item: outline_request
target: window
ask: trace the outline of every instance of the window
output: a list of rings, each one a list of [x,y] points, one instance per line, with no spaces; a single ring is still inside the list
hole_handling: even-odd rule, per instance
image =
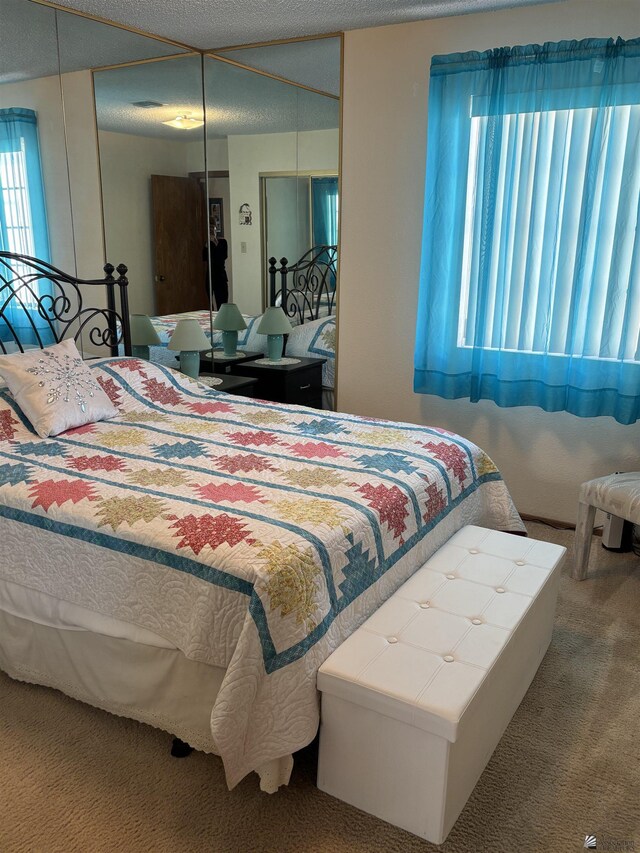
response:
[[[433,58],[431,73],[424,238],[416,343],[414,390],[451,398],[490,399],[502,406],[535,405],[550,411],[565,410],[580,416],[611,415],[624,424],[640,419],[640,41],[590,39]]]
[[[4,217],[7,250],[13,253],[35,255],[35,243],[30,208],[29,192],[26,174],[25,139],[21,139],[19,151],[0,152],[0,187],[2,195],[2,206]]]
[[[632,228],[618,241],[615,233],[636,220],[637,212],[632,209],[640,182],[640,158],[634,156],[640,124],[640,104],[614,107],[520,113],[495,117],[475,116],[471,119],[466,199],[458,345],[496,348],[530,353],[571,354],[594,358],[637,359],[640,336],[640,305],[631,306],[626,324],[626,301],[611,284],[614,263],[617,278],[630,283],[632,275]],[[497,121],[500,125],[499,168],[493,219],[488,225],[494,231],[484,314],[478,317],[481,287],[477,255],[483,240],[482,198],[483,164],[482,153]],[[588,223],[582,222],[583,199],[588,189],[587,149],[600,121],[605,126],[603,137],[607,155],[599,159],[591,187],[593,214]],[[590,306],[586,301],[579,311],[572,306],[573,284],[582,242],[590,248],[582,254],[583,276],[591,280]],[[623,181],[637,188],[635,192],[623,193]],[[501,288],[502,270],[506,265],[509,271]],[[509,172],[515,161],[519,167],[511,176]],[[595,252],[600,241],[603,251]]]
[[[41,168],[36,114],[31,110],[19,108],[0,109],[0,250],[18,254],[34,256],[44,261],[49,261],[49,247],[44,192]],[[50,282],[39,280],[21,284],[20,276],[27,274],[27,269],[13,263],[12,270],[16,275],[8,281],[0,280],[4,322],[0,326],[0,338],[7,343],[19,339],[22,344],[46,344],[54,341],[50,324],[37,309],[37,299],[51,290]]]

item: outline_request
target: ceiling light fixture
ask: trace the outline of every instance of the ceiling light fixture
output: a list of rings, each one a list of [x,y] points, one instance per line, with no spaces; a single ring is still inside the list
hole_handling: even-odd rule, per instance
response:
[[[163,124],[180,129],[193,129],[204,125],[204,121],[192,118],[187,114],[177,116],[175,119],[162,122]]]

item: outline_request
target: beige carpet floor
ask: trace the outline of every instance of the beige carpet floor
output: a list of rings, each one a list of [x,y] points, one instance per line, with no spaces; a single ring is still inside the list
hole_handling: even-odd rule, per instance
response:
[[[629,849],[614,843],[633,842],[640,852],[640,559],[632,554],[610,555],[594,539],[590,580],[574,583],[565,568],[553,642],[535,680],[446,843],[439,849],[319,792],[314,786],[316,753],[312,746],[298,755],[291,785],[272,797],[259,791],[256,777],[246,779],[232,793],[226,790],[220,760],[197,752],[182,761],[169,757],[170,738],[158,730],[110,715],[74,701],[53,690],[16,683],[0,673],[0,853],[246,853],[356,853],[410,853],[440,849],[445,853],[535,853],[561,853],[581,850],[586,832],[598,835],[598,849]],[[530,523],[530,535],[572,547],[573,534]]]

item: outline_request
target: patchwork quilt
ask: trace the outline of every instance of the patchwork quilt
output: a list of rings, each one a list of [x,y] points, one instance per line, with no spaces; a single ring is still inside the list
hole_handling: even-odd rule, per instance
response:
[[[133,358],[92,361],[96,377],[119,411],[117,418],[71,430],[52,439],[38,439],[7,390],[0,390],[0,536],[10,524],[41,538],[37,548],[13,536],[11,559],[0,557],[0,577],[136,624],[165,636],[190,659],[225,667],[226,675],[212,711],[211,728],[231,788],[251,770],[299,749],[313,740],[318,726],[317,669],[327,656],[460,527],[470,523],[516,532],[524,529],[500,474],[489,457],[470,441],[437,429],[268,403],[218,393],[166,368]],[[90,544],[97,558],[81,561],[73,554]]]
[[[287,340],[286,355],[294,357],[324,358],[322,383],[325,388],[333,389],[335,385],[336,320],[335,315],[316,320],[294,327]]]
[[[211,328],[210,311],[198,311],[152,317],[151,321],[160,338],[162,344],[166,346],[179,320],[184,319],[196,319],[208,338],[211,338]],[[247,325],[247,329],[238,332],[238,346],[255,351],[267,351],[265,336],[257,336],[254,328],[260,317],[242,315]],[[213,340],[215,346],[222,347],[222,332],[214,329]],[[214,319],[217,312],[213,312]],[[263,349],[259,348],[263,343]],[[248,346],[251,341],[252,347]]]

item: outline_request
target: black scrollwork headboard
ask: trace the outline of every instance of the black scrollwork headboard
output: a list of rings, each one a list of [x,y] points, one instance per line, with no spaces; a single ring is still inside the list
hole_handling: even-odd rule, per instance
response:
[[[269,258],[269,304],[281,306],[294,325],[304,323],[334,314],[336,309],[337,264],[337,245],[320,245],[312,248],[294,264],[289,267],[287,257],[280,260],[280,268],[276,267],[276,257]],[[280,276],[279,287],[277,279],[278,272]]]
[[[118,355],[118,345],[122,343],[125,355],[131,355],[131,349],[126,267],[123,263],[116,268],[110,264],[104,265],[105,279],[87,280],[65,273],[46,262],[29,256],[0,251],[0,350],[5,353],[16,348],[23,352],[26,346],[43,347],[70,337],[77,343],[82,336],[96,348],[107,347],[111,355]],[[86,287],[104,287],[106,292],[106,309],[84,305]],[[118,307],[116,307],[116,288],[118,292]]]

